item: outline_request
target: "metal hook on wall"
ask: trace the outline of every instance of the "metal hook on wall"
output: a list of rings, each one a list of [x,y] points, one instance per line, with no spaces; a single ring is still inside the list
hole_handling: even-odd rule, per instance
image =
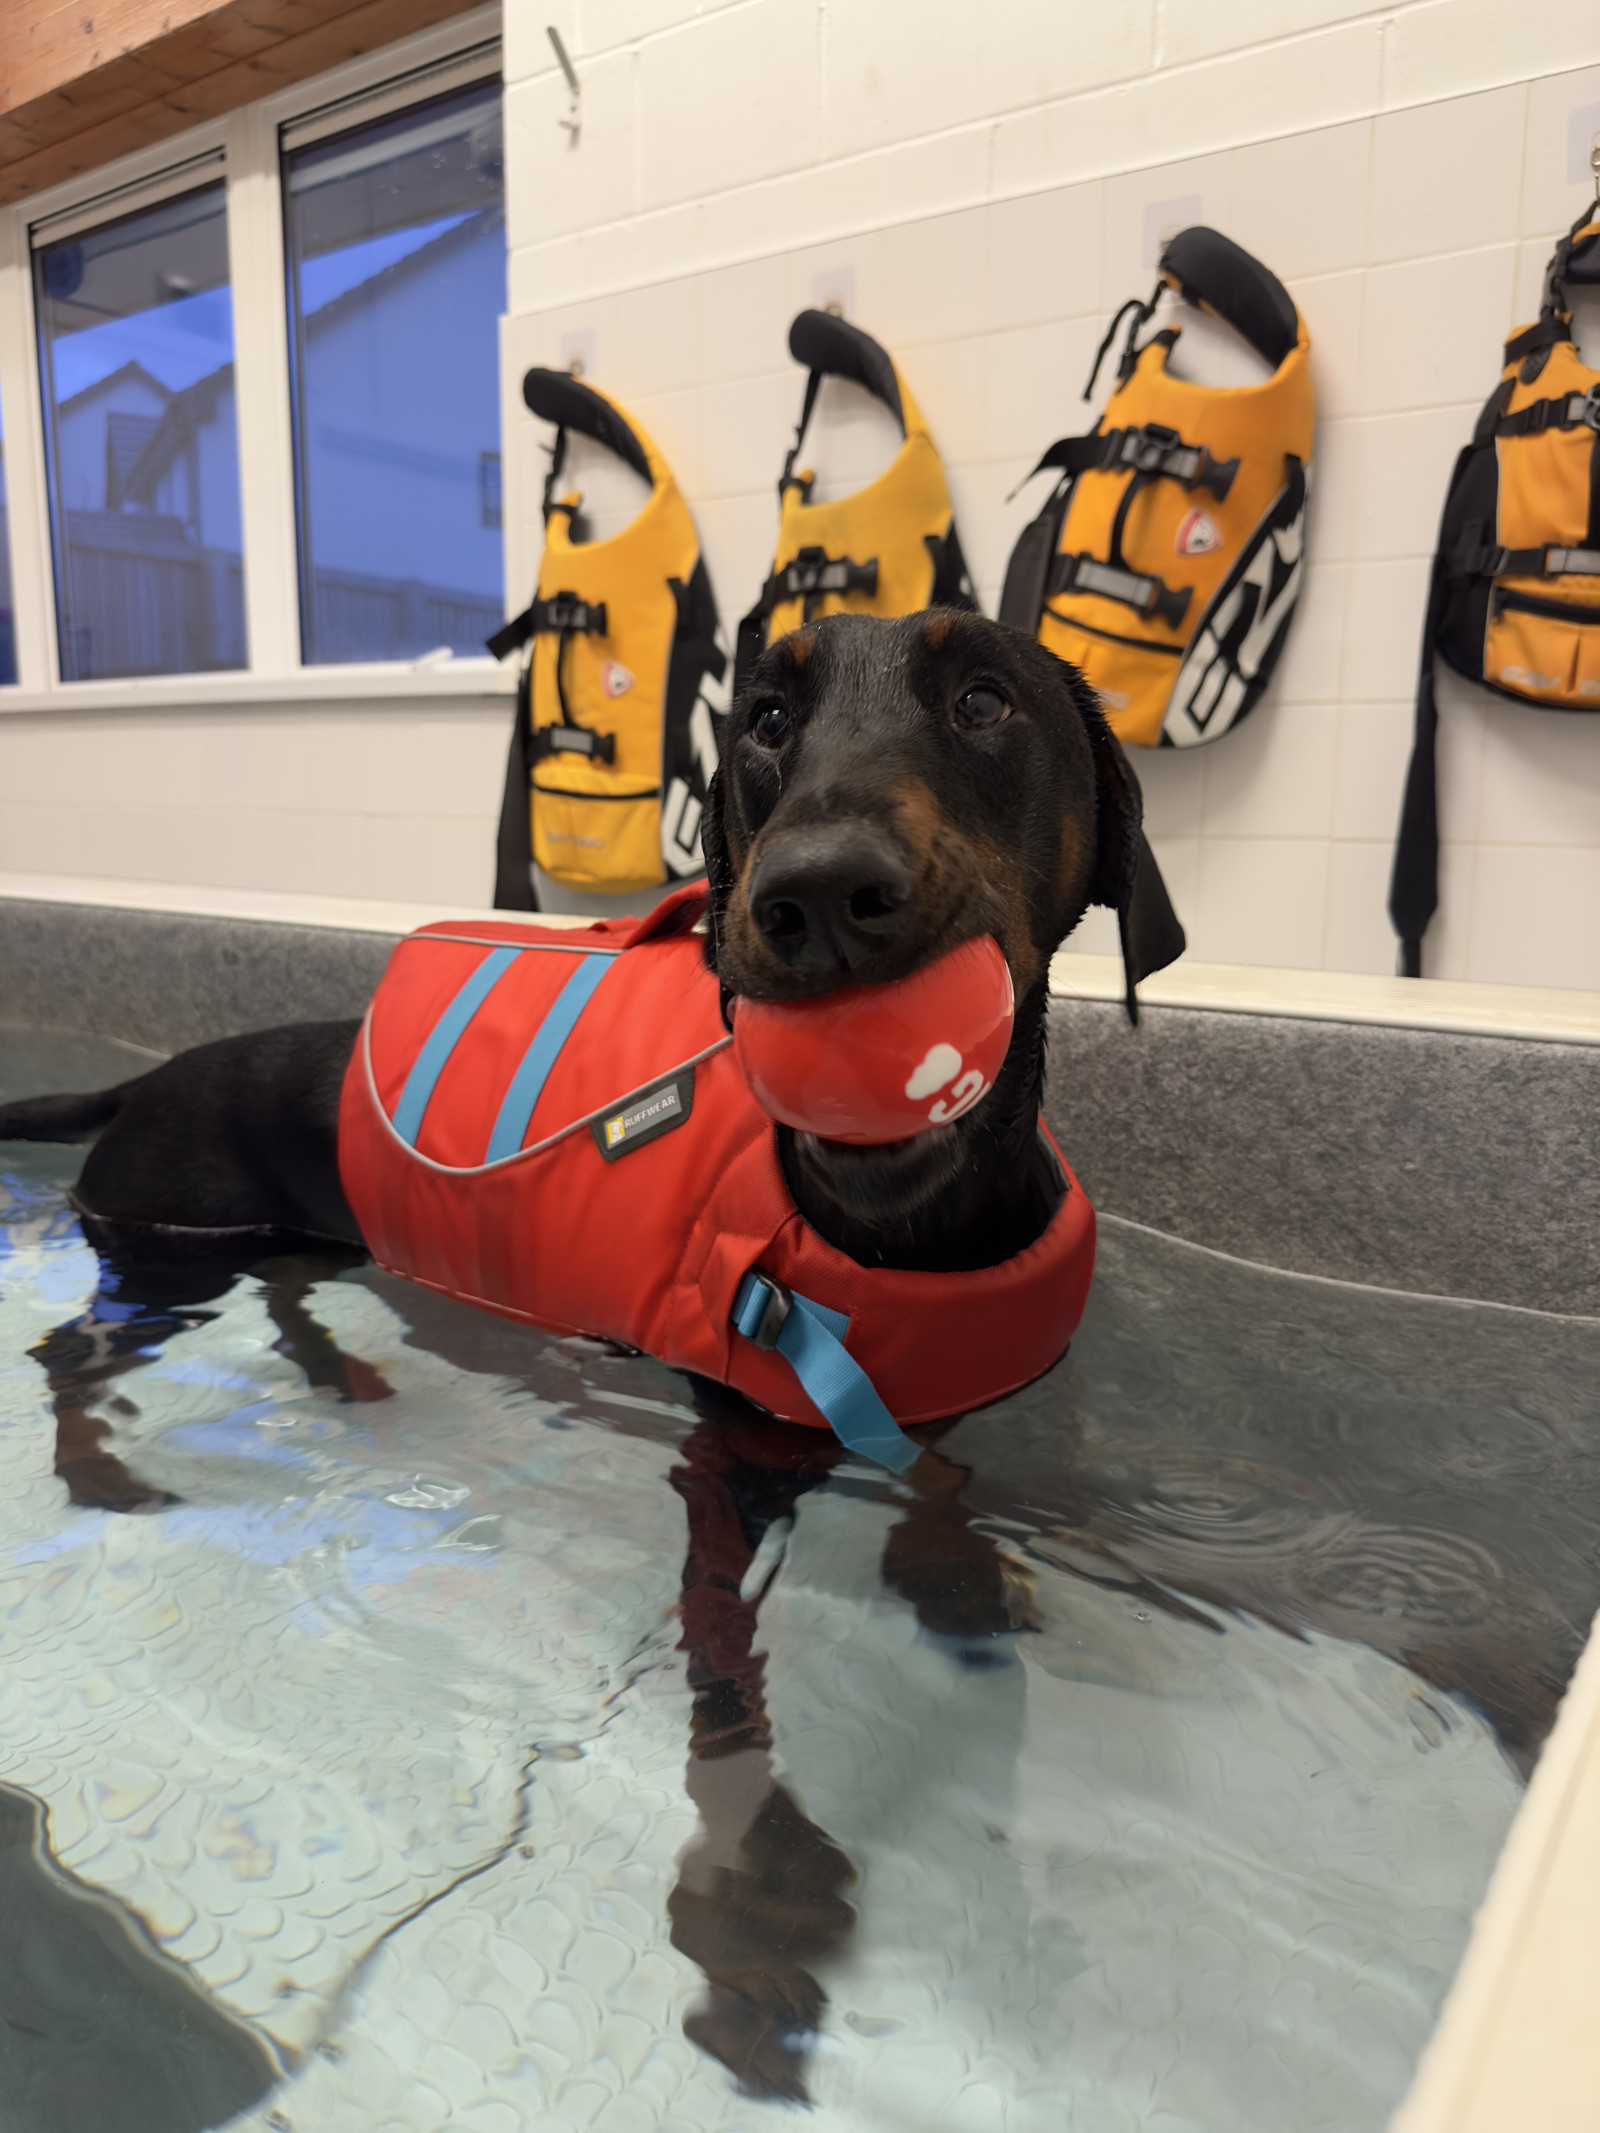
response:
[[[569,135],[569,146],[577,146],[581,130],[580,83],[573,64],[558,30],[554,25],[547,25],[547,35],[567,85],[569,93],[568,115],[559,122]]]

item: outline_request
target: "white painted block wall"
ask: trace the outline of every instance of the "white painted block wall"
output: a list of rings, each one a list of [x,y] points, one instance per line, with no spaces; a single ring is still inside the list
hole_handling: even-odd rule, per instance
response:
[[[1003,499],[1047,442],[1082,423],[1081,382],[1109,309],[1149,284],[1152,231],[1173,219],[1207,219],[1259,252],[1289,283],[1310,324],[1322,414],[1309,583],[1281,677],[1245,727],[1213,748],[1140,757],[1153,834],[1200,959],[1375,971],[1393,967],[1383,896],[1404,761],[1425,570],[1449,462],[1497,375],[1500,338],[1533,311],[1543,258],[1588,191],[1569,169],[1569,121],[1600,102],[1600,17],[1548,0],[1421,0],[1373,11],[1347,0],[994,0],[985,8],[933,0],[508,0],[505,24],[512,296],[503,338],[509,583],[519,606],[537,562],[543,434],[519,401],[522,370],[578,351],[657,435],[694,506],[727,623],[747,605],[771,558],[776,477],[802,391],[784,341],[794,310],[831,296],[894,349],[947,457],[964,544],[991,609],[1012,539],[1043,489]],[[460,699],[436,703],[235,705],[167,712],[39,712],[0,719],[0,868],[468,903],[487,898],[508,704]],[[1444,906],[1428,942],[1435,975],[1600,989],[1600,723],[1523,710],[1446,681],[1443,693]],[[839,478],[871,466],[871,424],[831,424],[823,412],[817,456]],[[582,138],[572,148],[545,21],[557,21],[583,77]]]
[[[1012,542],[1046,485],[1004,501],[1049,441],[1088,423],[1079,395],[1104,323],[1124,296],[1148,290],[1158,229],[1200,219],[1231,233],[1284,276],[1310,324],[1321,415],[1308,584],[1280,677],[1245,727],[1211,747],[1138,756],[1155,844],[1200,960],[1388,972],[1395,956],[1384,900],[1404,769],[1428,558],[1450,463],[1498,374],[1500,340],[1535,311],[1543,260],[1590,188],[1569,174],[1569,114],[1600,104],[1600,23],[1546,6],[1507,12],[1450,0],[1373,12],[1343,0],[1164,0],[1080,9],[1016,0],[982,9],[904,0],[749,0],[731,7],[576,1],[559,16],[583,77],[583,137],[572,149],[540,11],[516,10],[507,30],[513,292],[505,344],[511,559],[519,581],[537,565],[541,430],[517,400],[522,370],[579,353],[655,434],[693,502],[725,620],[747,606],[771,557],[776,477],[802,391],[785,339],[795,309],[833,296],[895,352],[945,454],[965,548],[991,612]],[[1443,905],[1428,942],[1432,975],[1525,984],[1600,987],[1600,723],[1524,710],[1447,680],[1442,692]],[[819,422],[818,458],[842,474],[861,451]],[[1094,920],[1076,944],[1105,950],[1110,928]]]

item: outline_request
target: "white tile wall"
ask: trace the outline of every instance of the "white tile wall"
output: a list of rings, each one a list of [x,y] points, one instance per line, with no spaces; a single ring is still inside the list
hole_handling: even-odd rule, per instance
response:
[[[1012,542],[1044,490],[1007,495],[1054,436],[1086,425],[1081,386],[1109,308],[1149,284],[1153,234],[1172,212],[1200,213],[1261,254],[1288,282],[1311,328],[1320,415],[1310,568],[1287,658],[1254,719],[1218,746],[1143,761],[1150,829],[1199,957],[1383,972],[1394,954],[1383,902],[1405,763],[1426,570],[1448,468],[1496,374],[1499,339],[1534,307],[1548,245],[1584,201],[1566,158],[1569,112],[1600,101],[1600,17],[1557,0],[1234,0],[1109,0],[1065,17],[1053,0],[994,0],[984,9],[865,0],[557,0],[506,10],[511,310],[504,333],[509,576],[524,588],[537,562],[543,436],[520,404],[520,372],[587,335],[595,374],[638,408],[691,497],[726,623],[746,607],[771,556],[776,478],[803,386],[785,348],[792,313],[832,297],[895,349],[944,450],[969,561],[992,609]],[[205,714],[0,717],[0,865],[471,903],[487,894],[507,717],[504,705],[372,710],[311,705]],[[1428,943],[1439,976],[1600,987],[1600,726],[1491,701],[1447,675],[1440,688],[1443,905]],[[882,434],[844,391],[820,410],[814,454],[827,482],[870,473]],[[583,80],[582,139],[571,148],[546,20],[561,28]],[[1109,922],[1095,916],[1079,945],[1104,952]]]
[[[507,706],[379,707],[307,704],[291,708],[212,709],[159,715],[69,713],[0,716],[0,867],[10,870],[183,882],[466,905],[487,903],[493,882],[493,845],[508,733]]]
[[[1600,96],[1600,66],[1530,81],[1518,55],[1554,35],[1548,8],[1523,42],[1474,0],[1431,0],[1378,17],[1352,0],[1284,0],[1222,10],[1185,0],[1102,10],[1110,26],[1070,82],[1022,51],[1041,36],[1031,1],[967,18],[945,38],[907,37],[907,0],[854,0],[830,7],[819,51],[824,165],[788,181],[779,202],[734,140],[718,181],[716,222],[691,235],[667,286],[695,304],[691,379],[665,311],[656,330],[610,336],[608,377],[656,421],[669,380],[684,408],[677,473],[694,499],[725,616],[741,612],[766,565],[775,519],[773,484],[802,385],[784,350],[788,317],[829,290],[895,350],[944,450],[966,549],[986,605],[996,603],[1006,555],[1044,486],[1006,500],[1045,443],[1085,422],[1080,387],[1109,309],[1149,283],[1152,236],[1170,210],[1212,221],[1258,252],[1288,280],[1313,334],[1320,413],[1311,567],[1290,647],[1268,699],[1245,727],[1216,747],[1142,760],[1151,830],[1201,958],[1386,971],[1395,953],[1385,907],[1392,837],[1406,765],[1426,571],[1449,467],[1498,371],[1498,343],[1530,306],[1552,237],[1583,200],[1566,173],[1566,111]],[[1600,729],[1493,703],[1447,676],[1440,751],[1446,906],[1429,940],[1437,974],[1520,982],[1591,983],[1597,930],[1574,899],[1600,853]],[[894,143],[954,153],[982,121],[988,172],[963,205],[885,210],[881,157]],[[861,431],[823,405],[816,453],[838,479],[858,468]],[[851,185],[857,229],[799,251],[786,239],[810,198],[819,234],[832,227]],[[585,307],[544,305],[525,283],[514,350]],[[1461,92],[1439,97],[1422,82],[1423,52],[1441,54],[1453,20],[1464,43],[1439,76]],[[519,575],[532,570],[540,534],[530,514],[511,537]],[[700,26],[674,26],[684,94]],[[1600,57],[1600,34],[1568,25],[1567,56]],[[810,51],[797,76],[798,124],[809,125]],[[648,180],[636,228],[660,222]],[[1404,100],[1389,81],[1396,64],[1417,77]],[[1297,109],[1325,122],[1284,134]],[[1079,945],[1105,949],[1097,919]],[[1518,871],[1529,851],[1560,856]]]

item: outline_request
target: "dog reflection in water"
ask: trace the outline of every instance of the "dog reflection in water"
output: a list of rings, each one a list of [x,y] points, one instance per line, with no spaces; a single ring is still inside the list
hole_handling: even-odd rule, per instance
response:
[[[671,1479],[686,1505],[688,1534],[681,1613],[693,1707],[687,1789],[701,1816],[703,1834],[685,1851],[669,1904],[673,1943],[706,1973],[708,1994],[684,2025],[693,2040],[724,2063],[750,2095],[808,2100],[803,2061],[827,2000],[815,1970],[841,1953],[855,1922],[847,1895],[855,1870],[828,1833],[812,1822],[774,1771],[763,1656],[755,1649],[759,1607],[803,1495],[821,1486],[845,1454],[835,1440],[760,1420],[735,1397],[709,1385],[699,1390],[707,1418],[689,1434]],[[927,1447],[907,1476],[908,1500],[883,1549],[882,1578],[913,1607],[920,1624],[971,1658],[995,1650],[993,1639],[1035,1626],[1022,1574],[971,1523],[961,1495],[968,1472],[932,1449],[943,1428],[918,1434]]]

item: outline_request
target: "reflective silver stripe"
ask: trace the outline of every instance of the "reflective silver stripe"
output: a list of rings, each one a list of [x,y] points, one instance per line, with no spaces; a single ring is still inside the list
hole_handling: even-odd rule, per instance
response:
[[[1547,574],[1571,574],[1600,575],[1600,550],[1551,548],[1547,553],[1544,567]]]
[[[1074,576],[1074,589],[1098,592],[1141,609],[1150,606],[1155,588],[1154,579],[1120,569],[1080,556],[1076,561]]]

